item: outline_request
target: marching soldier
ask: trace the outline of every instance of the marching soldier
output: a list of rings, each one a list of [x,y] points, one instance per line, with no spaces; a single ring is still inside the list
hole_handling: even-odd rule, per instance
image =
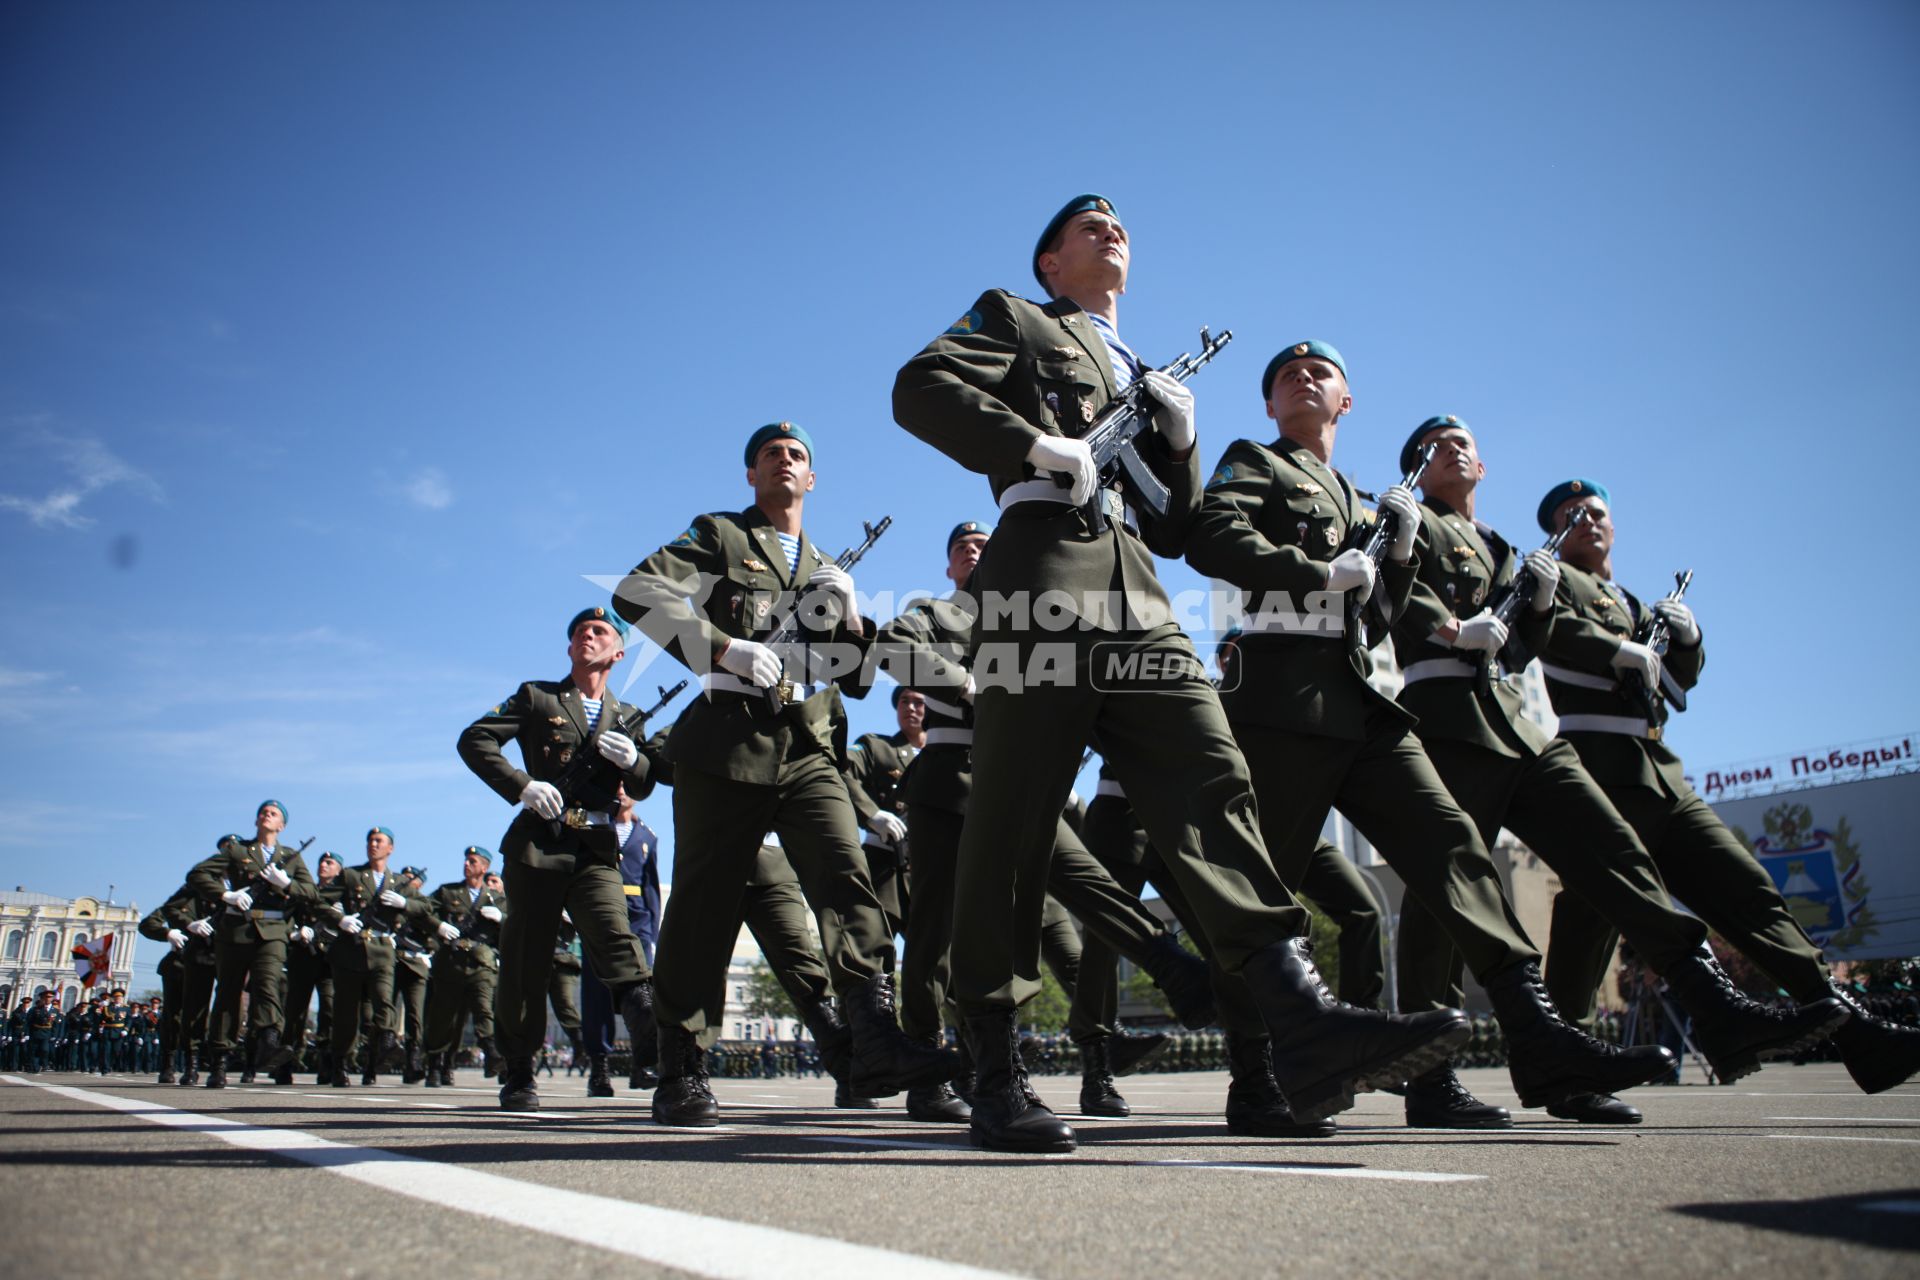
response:
[[[331,852],[323,852],[315,864],[316,887],[323,901],[301,909],[289,944],[287,1020],[282,1032],[282,1043],[302,1052],[306,1043],[307,1022],[316,992],[318,996],[318,1014],[313,1028],[314,1057],[303,1069],[314,1069],[319,1085],[328,1085],[332,1078],[331,1066],[334,988],[331,958],[331,946],[337,935],[326,901],[343,867],[339,858]],[[274,1075],[275,1083],[291,1084],[294,1062],[288,1062]]]
[[[205,1051],[208,1088],[226,1087],[227,1055],[238,1037],[239,1007],[243,985],[248,991],[248,1022],[253,1045],[249,1069],[274,1071],[292,1055],[281,1043],[290,911],[319,900],[315,884],[298,850],[280,847],[277,839],[288,821],[284,805],[271,799],[257,807],[255,836],[249,840],[232,840],[190,872],[186,880],[207,907],[223,907],[216,916],[216,992]]]
[[[126,1069],[131,1012],[126,1002],[125,990],[113,989],[99,1013],[99,1025],[96,1033],[99,1038],[99,1045],[94,1065],[101,1076]]]
[[[636,815],[634,802],[622,786],[616,789],[615,832],[619,860],[618,867],[627,904],[629,924],[649,964],[653,964],[661,912],[657,834]],[[580,981],[581,1039],[586,1046],[589,1069],[588,1096],[613,1096],[614,1091],[606,1072],[616,1033],[612,995],[587,963],[583,962]],[[637,1049],[630,1054],[629,1088],[651,1088],[658,1078],[642,1061],[644,1053]],[[667,766],[653,740],[642,749],[650,755],[656,783]]]
[[[421,1083],[426,1077],[424,1039],[429,980],[431,975],[434,939],[424,934],[438,922],[429,917],[403,919],[396,937],[396,958],[393,1019],[403,1048],[403,1084]],[[425,869],[409,866],[400,872],[406,891],[416,895],[422,895],[426,877]]]
[[[330,952],[335,992],[330,1087],[350,1088],[347,1070],[356,1041],[363,1045],[361,1086],[375,1085],[383,1059],[398,1046],[395,991],[397,961],[396,938],[406,920],[426,918],[428,907],[403,874],[387,867],[395,846],[391,830],[378,826],[369,829],[365,843],[367,862],[341,871],[327,897],[332,926],[338,931]]]
[[[552,969],[547,992],[548,1003],[570,1046],[572,1062],[585,1063],[580,994],[584,967],[580,940],[570,916],[563,911],[554,943]]]
[[[492,853],[476,844],[463,851],[463,879],[438,886],[428,901],[441,945],[433,961],[433,978],[427,1013],[426,1078],[427,1087],[451,1087],[464,1024],[471,1017],[477,1043],[482,1052],[484,1073],[491,1077],[498,1069],[498,1052],[494,1037],[494,1009],[499,963],[498,952],[500,929],[508,904],[505,894],[485,885]]]
[[[43,990],[36,995],[34,1003],[28,1014],[26,1023],[29,1048],[29,1071],[37,1074],[52,1069],[52,1056],[61,1013],[53,1003],[53,993],[49,990]]]
[[[1584,508],[1588,519],[1563,542],[1551,634],[1540,654],[1562,738],[1651,856],[1668,888],[1796,1001],[1818,1009],[1837,997],[1851,1015],[1831,1036],[1854,1082],[1869,1094],[1891,1089],[1920,1072],[1920,1030],[1898,1026],[1869,1011],[1845,988],[1831,981],[1823,956],[1791,914],[1770,876],[1685,780],[1683,763],[1665,740],[1669,706],[1682,708],[1704,665],[1704,637],[1690,607],[1665,599],[1649,606],[1614,582],[1611,555],[1615,534],[1608,489],[1590,480],[1575,478],[1551,488],[1538,507],[1538,523],[1552,534]],[[1591,1017],[1597,989],[1615,944],[1605,907],[1569,885],[1555,899],[1548,974],[1556,999],[1578,1016]],[[1597,1095],[1575,1119],[1619,1122],[1639,1119],[1619,1112],[1617,1100]],[[1672,640],[1664,655],[1644,644],[1642,628],[1656,618],[1666,623]],[[1660,692],[1643,700],[1626,692],[1629,673],[1640,689]]]
[[[971,589],[984,596],[974,670],[997,664],[997,678],[979,680],[973,706],[976,768],[958,865],[952,962],[954,987],[981,1070],[971,1123],[974,1140],[989,1149],[1071,1150],[1074,1135],[1033,1096],[1017,1051],[1017,1006],[1038,990],[1039,932],[1052,839],[1083,748],[1092,741],[1114,767],[1156,847],[1185,888],[1222,965],[1245,975],[1266,1022],[1291,1034],[1310,1087],[1309,1109],[1458,1044],[1469,1033],[1464,1016],[1426,1015],[1409,1021],[1337,1007],[1324,995],[1299,942],[1308,922],[1260,845],[1248,775],[1219,705],[1152,569],[1152,554],[1179,555],[1200,494],[1192,395],[1172,377],[1140,365],[1117,332],[1117,305],[1130,267],[1128,236],[1105,198],[1087,194],[1067,203],[1041,233],[1031,264],[1053,300],[1041,306],[993,289],[898,373],[892,398],[899,424],[971,470],[987,475],[1003,515],[975,573]],[[1115,397],[1143,377],[1156,409],[1154,426],[1135,441],[1145,464],[1171,491],[1165,516],[1132,512],[1122,488],[1105,486],[1081,433]],[[1106,678],[1123,657],[1137,670],[1173,671],[1166,681],[1139,680],[1117,693]]]
[[[1280,438],[1267,446],[1243,439],[1230,444],[1209,482],[1186,549],[1190,564],[1246,593],[1247,616],[1236,646],[1240,681],[1221,698],[1254,781],[1260,825],[1282,880],[1297,886],[1331,808],[1336,804],[1402,876],[1409,893],[1435,912],[1489,995],[1511,1045],[1509,1067],[1523,1106],[1547,1106],[1581,1093],[1631,1087],[1668,1073],[1673,1057],[1661,1048],[1618,1050],[1567,1027],[1546,997],[1535,951],[1513,913],[1486,847],[1467,815],[1454,803],[1411,730],[1415,718],[1369,684],[1366,625],[1389,623],[1404,609],[1417,569],[1418,504],[1405,486],[1395,485],[1379,500],[1382,517],[1392,514],[1394,534],[1380,565],[1356,545],[1370,525],[1352,485],[1330,466],[1339,421],[1352,407],[1343,358],[1325,342],[1301,342],[1278,352],[1263,372],[1260,390]],[[1279,1082],[1299,1111],[1299,1078],[1286,1030],[1275,1027]],[[1417,1078],[1444,1062],[1468,1037],[1463,1029],[1445,1051],[1424,1057],[1403,1078]],[[1350,1093],[1333,1100],[1336,1109],[1352,1104]]]
[[[1817,1039],[1846,1016],[1831,998],[1788,1016],[1744,999],[1703,948],[1707,931],[1699,920],[1674,909],[1652,861],[1563,740],[1552,740],[1524,715],[1518,682],[1480,677],[1483,663],[1523,667],[1551,634],[1558,564],[1543,548],[1527,554],[1525,567],[1536,583],[1535,594],[1511,630],[1494,615],[1493,604],[1510,589],[1521,564],[1519,554],[1492,528],[1475,518],[1476,493],[1485,473],[1473,433],[1459,418],[1447,414],[1421,422],[1401,449],[1400,469],[1410,472],[1420,449],[1432,445],[1436,454],[1424,475],[1415,550],[1417,576],[1392,632],[1406,682],[1399,704],[1419,717],[1417,735],[1435,770],[1489,848],[1502,826],[1514,832],[1576,891],[1624,929],[1641,957],[1667,980],[1677,1000],[1693,1014],[1697,1040],[1723,1080],[1737,1079],[1770,1057]],[[1461,961],[1432,912],[1412,898],[1402,908],[1400,945],[1402,1007],[1429,1007],[1459,1000]],[[1504,1108],[1483,1104],[1463,1087],[1449,1062],[1408,1083],[1405,1106],[1409,1125],[1499,1129],[1512,1123]],[[1568,1099],[1549,1109],[1556,1116],[1582,1104]]]
[[[506,1068],[499,1101],[505,1110],[538,1109],[533,1060],[545,1037],[545,1006],[563,914],[570,918],[599,975],[619,1002],[637,1053],[653,1042],[653,974],[630,928],[617,863],[612,810],[617,785],[640,799],[650,791],[647,760],[631,737],[614,727],[629,709],[607,689],[608,674],[624,655],[626,623],[602,606],[576,613],[567,626],[569,676],[561,681],[529,681],[463,731],[457,745],[463,762],[503,799],[522,806],[501,840],[510,907],[502,923],[496,1026]],[[552,780],[567,781],[577,756],[595,764],[569,795]],[[501,750],[508,741],[518,741],[525,768],[515,767]]]
[[[719,1119],[697,1038],[721,1020],[723,977],[741,918],[740,887],[768,831],[776,831],[817,915],[828,964],[854,1036],[853,1092],[874,1097],[939,1081],[953,1073],[953,1055],[908,1040],[897,1023],[890,965],[894,941],[861,853],[854,807],[836,762],[847,731],[839,684],[864,697],[861,666],[873,631],[858,612],[852,577],[816,549],[801,525],[805,496],[815,485],[813,441],[805,430],[784,421],[761,427],[748,439],[743,458],[755,502],[744,511],[706,514],[635,568],[615,592],[615,609],[702,677],[706,692],[681,714],[668,740],[675,768],[676,871],[660,942],[660,1083],[653,1095],[653,1115],[661,1124],[712,1125]],[[767,645],[791,611],[806,629],[807,643],[792,655]]]
[[[893,702],[898,728],[892,735],[865,734],[850,746],[844,771],[856,814],[866,834],[863,845],[870,878],[885,912],[891,934],[903,932],[910,895],[907,864],[909,835],[903,817],[906,805],[899,797],[902,778],[924,745],[925,699],[905,686],[895,689]]]
[[[212,912],[190,884],[183,884],[137,927],[142,936],[169,943],[169,950],[157,966],[164,997],[159,1029],[161,1065],[157,1083],[191,1086],[199,1082],[197,1054],[207,1035],[209,1011],[217,975]],[[175,1052],[182,1054],[183,1070],[175,1076]],[[238,837],[228,835],[219,842],[222,846]]]

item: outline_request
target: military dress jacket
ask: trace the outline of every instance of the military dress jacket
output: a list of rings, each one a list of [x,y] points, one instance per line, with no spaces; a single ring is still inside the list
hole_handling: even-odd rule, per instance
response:
[[[1222,681],[1221,700],[1231,722],[1353,740],[1367,739],[1373,718],[1383,712],[1409,726],[1414,718],[1367,682],[1370,663],[1361,645],[1345,635],[1341,595],[1328,592],[1329,564],[1357,529],[1373,521],[1350,484],[1305,445],[1283,439],[1265,446],[1243,439],[1230,444],[1210,479],[1185,552],[1193,568],[1242,590],[1246,620],[1239,642],[1238,679]],[[1407,563],[1384,562],[1366,607],[1376,621],[1387,626],[1403,611],[1419,568],[1418,546]]]
[[[507,894],[482,886],[476,895],[462,880],[441,884],[426,899],[431,925],[450,924],[461,930],[461,936],[450,943],[443,943],[439,955],[464,960],[470,957],[484,968],[497,969],[501,923],[487,920],[479,914],[482,907],[496,907],[504,916],[508,909]]]
[[[369,862],[344,869],[327,888],[325,896],[335,925],[348,914],[358,916],[363,927],[358,935],[341,930],[333,948],[337,955],[343,947],[350,953],[362,952],[367,941],[393,942],[405,921],[427,921],[431,915],[427,902],[417,891],[408,888],[398,869],[390,866],[383,875],[375,872]],[[403,907],[392,907],[380,901],[380,894],[388,889],[400,894],[407,900]]]
[[[1440,499],[1429,497],[1423,502],[1415,555],[1419,568],[1405,608],[1393,624],[1392,635],[1405,684],[1397,701],[1418,717],[1420,738],[1466,742],[1509,758],[1533,757],[1550,742],[1546,732],[1523,714],[1524,694],[1517,679],[1493,679],[1483,688],[1477,676],[1479,656],[1432,638],[1451,617],[1464,621],[1492,606],[1510,588],[1520,565],[1515,549],[1489,526],[1458,513]],[[1554,610],[1537,611],[1523,604],[1499,658],[1508,670],[1520,670],[1542,649],[1551,629]]]
[[[976,602],[965,588],[951,597],[916,600],[880,630],[872,648],[876,665],[905,687],[924,696],[926,743],[905,773],[898,797],[905,805],[930,807],[953,813],[964,813],[971,790],[971,753],[974,707],[963,695],[971,669]]]
[[[458,752],[468,768],[505,800],[517,806],[529,780],[553,781],[579,753],[598,757],[597,737],[632,710],[608,689],[603,692],[600,718],[590,731],[580,693],[570,676],[558,681],[529,681],[467,727],[458,738]],[[578,859],[612,866],[617,857],[610,825],[565,826],[557,837],[550,822],[521,807],[501,840],[500,851],[506,859],[541,869],[572,870]],[[614,779],[637,801],[651,793],[650,757],[643,751],[632,770],[621,772],[607,762],[596,773],[605,785],[589,784],[565,799],[571,814],[608,814],[615,806]],[[517,741],[525,768],[517,767],[504,754],[505,743]]]
[[[270,855],[263,852],[257,839],[223,841],[217,853],[197,865],[187,876],[187,883],[214,915],[218,936],[240,943],[286,939],[292,926],[291,915],[302,905],[318,902],[319,893],[299,851],[288,845],[277,845]],[[251,908],[243,913],[225,904],[221,896],[226,890],[248,888],[253,899]],[[286,890],[274,890],[257,878],[269,863],[292,877]]]
[[[899,425],[970,470],[987,476],[996,502],[1006,504],[973,578],[972,589],[1001,599],[1035,601],[1043,591],[1063,592],[1073,601],[1067,612],[1101,631],[1157,632],[1174,628],[1172,608],[1153,566],[1153,555],[1180,556],[1201,489],[1198,452],[1176,461],[1156,427],[1135,438],[1139,455],[1172,492],[1167,515],[1157,518],[1136,510],[1129,519],[1107,521],[1096,535],[1058,486],[1059,500],[1016,501],[1012,487],[1043,479],[1024,459],[1041,435],[1079,437],[1118,392],[1105,341],[1088,314],[1069,298],[1037,303],[991,289],[953,326],[905,364],[895,379],[892,410]],[[996,608],[988,612],[981,643],[1046,636],[1028,614]]]
[[[867,823],[874,814],[883,810],[904,820],[906,802],[902,794],[902,780],[920,753],[920,749],[908,743],[904,732],[897,731],[891,735],[865,734],[850,747],[843,772],[861,826],[863,842],[891,848],[891,844],[872,831]]]
[[[706,691],[682,712],[667,739],[667,752],[677,765],[747,783],[774,785],[783,761],[795,754],[817,751],[837,762],[846,745],[846,714],[840,691],[859,699],[868,692],[871,671],[865,660],[875,630],[870,621],[838,619],[805,635],[814,669],[788,672],[797,685],[812,692],[777,713],[769,709],[763,691],[747,691],[739,678],[718,667],[714,660],[732,638],[766,642],[785,621],[796,595],[819,567],[834,563],[801,531],[797,570],[790,571],[773,525],[764,512],[752,506],[744,511],[703,514],[678,537],[643,560],[621,583],[614,596],[614,610],[702,677]]]
[[[1648,607],[1628,592],[1594,574],[1563,562],[1555,599],[1555,616],[1551,637],[1540,655],[1548,692],[1560,724],[1559,734],[1573,746],[1588,771],[1601,786],[1641,786],[1659,789],[1677,797],[1689,792],[1680,758],[1663,741],[1669,705],[1663,698],[1657,721],[1650,725],[1638,700],[1628,695],[1611,662],[1623,642],[1630,640],[1651,615]],[[1667,691],[1693,689],[1704,665],[1704,644],[1687,647],[1675,640],[1664,657],[1662,681]]]

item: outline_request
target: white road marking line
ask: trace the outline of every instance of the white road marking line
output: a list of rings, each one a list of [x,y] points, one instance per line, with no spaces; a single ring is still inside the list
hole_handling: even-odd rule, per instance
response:
[[[1857,1207],[1865,1211],[1904,1214],[1909,1215],[1920,1214],[1920,1200],[1887,1200],[1862,1203]]]
[[[408,1105],[418,1108],[448,1110],[452,1110],[456,1109],[453,1104],[420,1101],[422,1102],[413,1102]]]
[[[1795,1121],[1808,1122],[1827,1122],[1851,1124],[1871,1124],[1920,1125],[1920,1119],[1876,1117],[1791,1116],[1773,1116],[1765,1118],[1767,1122]]]
[[[512,1179],[455,1164],[440,1163],[385,1150],[342,1143],[291,1129],[269,1129],[108,1094],[0,1075],[0,1082],[36,1088],[52,1094],[116,1111],[165,1127],[200,1133],[239,1148],[281,1157],[394,1194],[718,1280],[756,1280],[769,1274],[808,1280],[842,1280],[851,1273],[874,1272],[914,1280],[1005,1280],[1005,1273],[777,1228],[722,1219]]]
[[[1184,1159],[1148,1160],[1109,1160],[1084,1160],[1089,1165],[1123,1167],[1171,1167],[1240,1172],[1273,1173],[1358,1179],[1439,1183],[1486,1180],[1485,1175],[1375,1169],[1360,1167],[1332,1167],[1309,1164],[1188,1160]],[[927,1142],[902,1139],[869,1139],[848,1137],[803,1135],[805,1140],[841,1145],[955,1152],[971,1150],[964,1144]],[[1083,1160],[1085,1153],[1050,1153],[1046,1158],[1060,1160]]]
[[[1789,1140],[1872,1143],[1920,1145],[1920,1138],[1887,1138],[1839,1135],[1783,1134],[1767,1134],[1768,1138]]]

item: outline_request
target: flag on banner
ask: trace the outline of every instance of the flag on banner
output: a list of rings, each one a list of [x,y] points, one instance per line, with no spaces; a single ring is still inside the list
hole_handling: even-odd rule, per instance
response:
[[[109,973],[113,935],[109,935],[90,943],[83,942],[76,944],[71,951],[77,975],[85,988],[90,988]]]

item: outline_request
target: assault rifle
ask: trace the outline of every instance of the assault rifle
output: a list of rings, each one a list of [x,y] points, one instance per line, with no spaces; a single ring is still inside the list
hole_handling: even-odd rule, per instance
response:
[[[786,674],[786,652],[802,643],[803,625],[800,616],[802,604],[809,592],[803,588],[795,597],[785,619],[765,643],[780,659],[782,666],[781,678],[763,692],[768,710],[776,715],[797,699],[795,682]],[[863,522],[864,538],[860,543],[844,552],[834,562],[839,569],[848,570],[857,564],[891,525],[892,517],[886,514],[877,525]]]
[[[551,781],[561,794],[564,816],[550,820],[548,826],[556,840],[567,830],[564,815],[567,809],[575,807],[574,797],[592,782],[601,782],[610,795],[612,787],[604,785],[604,774],[613,770],[613,766],[595,751],[588,751],[583,744]],[[671,688],[657,686],[658,700],[652,707],[644,709],[633,708],[613,722],[606,731],[621,733],[638,743],[643,740],[645,724],[686,688],[688,681],[683,678]]]
[[[263,873],[267,866],[278,866],[284,869],[287,858],[283,847],[279,847],[271,859],[264,860],[259,870],[253,870],[243,857],[243,864],[250,873],[244,887],[257,903],[264,897],[286,897],[285,892],[273,886],[264,879]],[[294,856],[301,855],[314,841],[315,837],[309,837],[298,845],[292,852]]]
[[[1349,535],[1347,547],[1342,550],[1359,549],[1371,560],[1377,572],[1383,564],[1397,531],[1398,518],[1384,509],[1379,511],[1371,525],[1356,525]],[[1347,636],[1351,643],[1366,647],[1362,618],[1364,603],[1355,598],[1354,592],[1348,590],[1343,601]],[[1420,448],[1415,466],[1406,474],[1401,483],[1410,492],[1418,486],[1439,447],[1436,441]],[[1375,591],[1381,590],[1376,580]]]
[[[1662,681],[1660,685],[1650,686],[1636,673],[1629,672],[1622,678],[1623,692],[1637,703],[1641,712],[1650,725],[1659,724],[1662,701],[1671,701],[1677,710],[1686,711],[1686,694],[1678,685]],[[1664,659],[1670,644],[1670,626],[1658,613],[1649,608],[1647,615],[1635,632],[1634,639]],[[1676,587],[1663,600],[1672,602],[1680,602],[1690,585],[1693,573],[1690,569],[1675,573]]]
[[[1536,577],[1524,562],[1508,586],[1490,608],[1492,616],[1509,628],[1520,614],[1522,607],[1532,602],[1539,585]],[[1573,510],[1566,525],[1547,540],[1541,549],[1551,556],[1556,555],[1566,540],[1578,527],[1589,519],[1589,511],[1582,506]],[[1482,693],[1490,686],[1498,655],[1482,654],[1478,663],[1477,678]]]
[[[1107,514],[1101,506],[1104,489],[1118,475],[1123,492],[1133,503],[1157,518],[1166,515],[1172,494],[1139,455],[1133,441],[1150,426],[1159,401],[1149,391],[1145,377],[1137,378],[1099,414],[1080,438],[1089,444],[1096,473],[1096,488],[1082,512],[1090,530],[1096,534],[1105,530]],[[1226,330],[1215,340],[1204,325],[1200,331],[1201,349],[1198,355],[1183,353],[1161,371],[1184,384],[1233,339],[1232,330]]]

